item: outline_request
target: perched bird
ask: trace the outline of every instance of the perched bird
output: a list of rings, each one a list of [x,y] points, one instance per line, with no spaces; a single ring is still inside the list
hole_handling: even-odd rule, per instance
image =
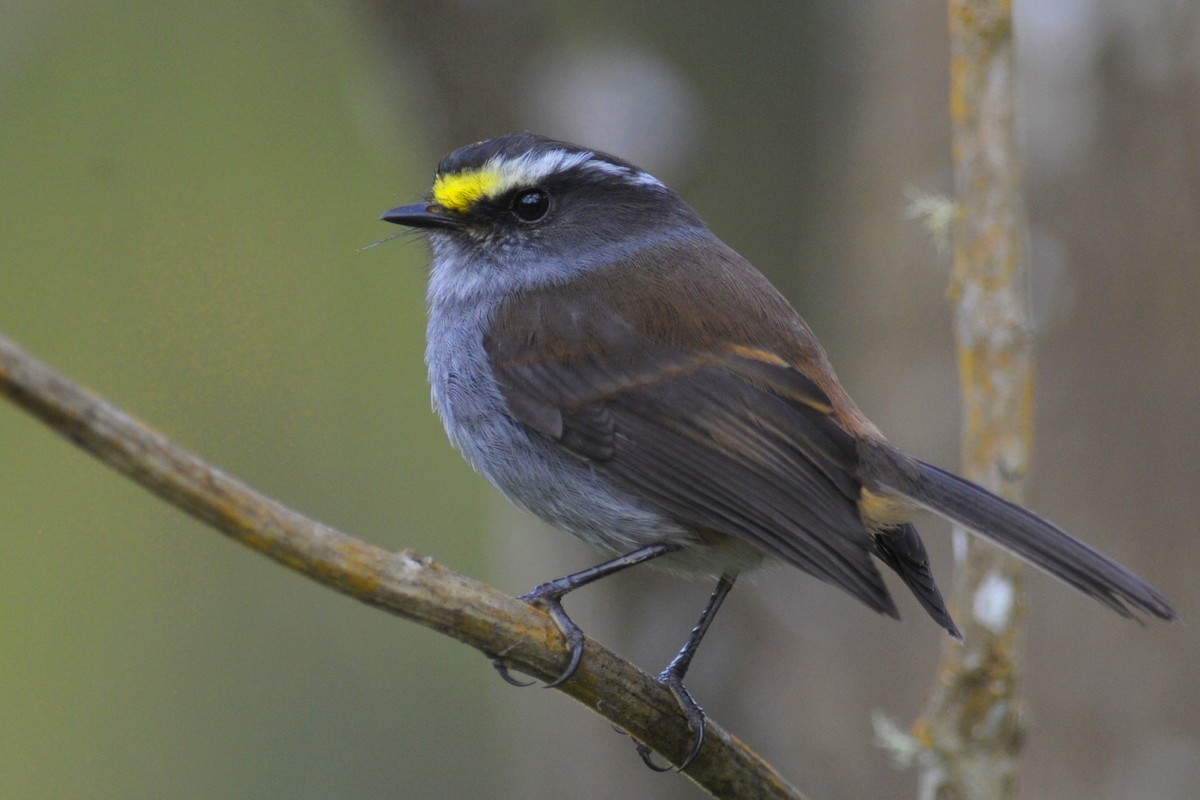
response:
[[[679,770],[695,759],[703,742],[703,712],[682,683],[686,670],[713,616],[739,574],[768,558],[785,562],[844,590],[881,614],[899,616],[875,560],[895,571],[933,619],[953,636],[960,637],[934,580],[924,546],[911,520],[920,508],[932,510],[999,544],[1123,615],[1141,612],[1170,621],[1176,614],[1163,594],[1124,567],[1031,512],[892,446],[850,399],[809,326],[760,272],[715,236],[691,207],[657,179],[624,159],[524,132],[462,147],[440,161],[428,201],[387,211],[382,220],[425,230],[432,248],[426,357],[434,402],[451,440],[473,467],[516,504],[608,553],[611,561],[537,587],[523,598],[548,610],[566,638],[572,659],[552,686],[570,679],[583,653],[584,635],[562,608],[561,597],[577,587],[647,560],[676,572],[718,580],[712,597],[683,649],[661,675],[695,729],[693,749]]]

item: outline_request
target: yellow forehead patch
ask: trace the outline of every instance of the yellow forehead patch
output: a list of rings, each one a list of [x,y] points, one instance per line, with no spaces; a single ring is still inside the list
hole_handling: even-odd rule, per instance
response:
[[[437,176],[433,188],[433,199],[436,204],[448,210],[458,213],[464,213],[480,198],[497,195],[505,182],[504,177],[498,170],[484,168],[453,174]]]

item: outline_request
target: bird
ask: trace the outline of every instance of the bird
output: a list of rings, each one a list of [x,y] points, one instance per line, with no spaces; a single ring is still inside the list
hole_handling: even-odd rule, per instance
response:
[[[693,729],[692,748],[676,769],[691,765],[704,744],[704,712],[683,682],[704,634],[739,575],[767,561],[780,561],[842,590],[882,615],[900,617],[877,564],[894,571],[937,625],[962,639],[934,579],[926,549],[913,523],[918,511],[929,510],[979,534],[1121,614],[1177,619],[1167,597],[1127,568],[1025,508],[892,445],[849,397],[809,325],[764,275],[720,239],[679,195],[635,164],[601,151],[523,131],[467,145],[442,158],[424,201],[388,210],[380,219],[424,232],[431,249],[426,357],[433,403],[451,442],[472,466],[518,506],[603,551],[608,561],[538,586],[521,598],[547,611],[563,634],[570,658],[551,687],[571,679],[583,655],[585,636],[563,608],[562,597],[581,586],[641,563],[717,583],[696,627],[658,679],[670,689]],[[498,656],[494,663],[504,678],[515,684]]]

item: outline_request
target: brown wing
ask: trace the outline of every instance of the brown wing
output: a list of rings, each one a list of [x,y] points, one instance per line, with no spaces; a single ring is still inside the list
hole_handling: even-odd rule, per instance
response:
[[[704,332],[699,349],[673,345],[692,305],[677,293],[669,302],[660,296],[651,310],[639,302],[627,307],[585,310],[558,289],[524,295],[505,306],[485,343],[502,393],[515,417],[686,524],[748,540],[765,551],[853,594],[872,608],[896,616],[896,609],[870,556],[872,545],[859,514],[855,439],[833,418],[831,400],[816,383],[769,351]]]

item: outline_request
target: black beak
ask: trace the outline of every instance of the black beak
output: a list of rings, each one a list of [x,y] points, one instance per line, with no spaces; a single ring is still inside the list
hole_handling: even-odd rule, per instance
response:
[[[456,229],[462,227],[462,222],[457,218],[449,215],[440,205],[422,203],[394,208],[381,215],[380,220],[416,228],[429,229]]]

